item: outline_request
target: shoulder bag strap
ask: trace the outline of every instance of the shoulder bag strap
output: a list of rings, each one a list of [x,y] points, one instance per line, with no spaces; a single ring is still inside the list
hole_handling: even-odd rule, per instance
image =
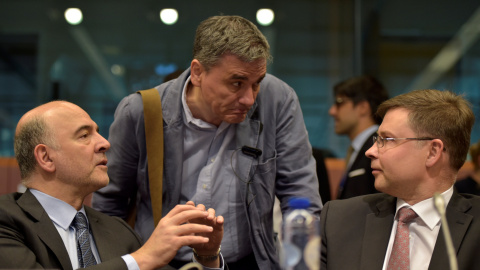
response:
[[[137,91],[141,94],[143,102],[146,142],[148,166],[149,185],[154,223],[155,228],[162,217],[162,203],[163,181],[164,150],[163,127],[163,122],[161,100],[158,90],[154,88],[153,89]]]

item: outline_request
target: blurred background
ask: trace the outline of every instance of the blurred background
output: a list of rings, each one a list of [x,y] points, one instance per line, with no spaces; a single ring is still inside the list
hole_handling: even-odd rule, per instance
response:
[[[0,0],[0,157],[12,157],[14,128],[21,115],[39,104],[56,99],[68,100],[84,108],[98,124],[102,135],[108,138],[108,129],[113,120],[114,111],[121,98],[137,90],[151,88],[161,83],[167,74],[189,67],[195,28],[203,20],[212,15],[240,15],[254,22],[270,41],[273,59],[267,70],[291,85],[298,94],[312,145],[325,151],[327,157],[344,158],[349,139],[336,135],[328,111],[333,101],[332,86],[343,79],[362,74],[373,75],[383,82],[392,96],[416,89],[445,89],[464,94],[473,105],[478,119],[480,112],[480,0],[244,0],[240,1],[198,0],[135,0]],[[273,22],[260,22],[257,13],[260,9],[268,9],[273,12]],[[175,9],[172,21],[162,21],[160,13],[164,9]],[[475,124],[471,142],[476,142],[480,137],[479,123]],[[66,11],[70,8],[77,8],[68,13],[73,22],[67,22]]]

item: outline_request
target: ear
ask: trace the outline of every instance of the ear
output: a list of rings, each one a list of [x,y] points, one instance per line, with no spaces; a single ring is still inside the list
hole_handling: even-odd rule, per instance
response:
[[[191,63],[191,78],[191,82],[194,86],[199,87],[201,83],[203,72],[204,74],[205,70],[202,64],[196,59],[193,59]]]
[[[35,147],[34,152],[35,158],[39,167],[43,170],[48,172],[51,173],[55,171],[55,165],[53,161],[50,156],[50,150],[47,145],[42,144],[40,144]]]
[[[430,147],[426,162],[426,167],[431,167],[438,163],[444,154],[445,154],[444,149],[444,143],[439,139],[435,139],[430,142]]]

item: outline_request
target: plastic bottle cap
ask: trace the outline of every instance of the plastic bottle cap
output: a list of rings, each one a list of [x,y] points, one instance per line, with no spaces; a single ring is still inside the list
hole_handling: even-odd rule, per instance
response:
[[[292,197],[294,198],[290,198],[288,202],[289,206],[290,207],[294,209],[305,209],[309,207],[310,205],[310,201],[308,198],[304,197]]]

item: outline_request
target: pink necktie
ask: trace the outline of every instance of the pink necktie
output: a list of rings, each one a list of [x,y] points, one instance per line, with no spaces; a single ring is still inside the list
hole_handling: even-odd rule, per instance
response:
[[[393,246],[387,269],[390,270],[405,270],[410,269],[410,264],[409,241],[409,232],[408,223],[418,216],[411,208],[402,207],[399,211],[399,220],[397,224],[397,229]]]

